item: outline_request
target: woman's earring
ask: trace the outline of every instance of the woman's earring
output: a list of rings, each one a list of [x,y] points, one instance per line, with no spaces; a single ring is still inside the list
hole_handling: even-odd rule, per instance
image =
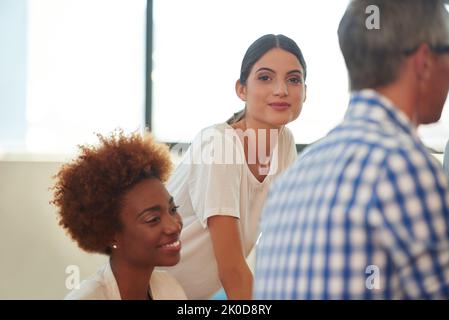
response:
[[[117,245],[115,244],[113,244],[112,247],[113,249],[117,249]]]

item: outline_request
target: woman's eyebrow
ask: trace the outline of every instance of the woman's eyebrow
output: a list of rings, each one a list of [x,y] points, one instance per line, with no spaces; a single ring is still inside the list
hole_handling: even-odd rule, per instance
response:
[[[266,67],[263,67],[259,68],[256,72],[264,71],[268,71],[274,73],[276,72],[272,69]]]
[[[259,68],[256,72],[256,73],[262,71],[268,71],[273,73],[277,73],[274,70],[266,67],[263,67]],[[290,71],[286,73],[289,74],[296,73],[300,73],[302,76],[303,72],[302,71],[298,69],[293,69],[295,70],[290,70]]]
[[[137,216],[137,218],[138,218],[147,212],[156,212],[161,210],[161,206],[157,205],[147,208],[143,209]]]
[[[301,70],[297,69],[293,69],[295,70],[292,70],[286,73],[289,74],[296,73],[300,73],[302,75],[303,74]]]
[[[144,209],[139,213],[137,217],[139,218],[142,215],[147,212],[154,212],[161,211],[162,209],[160,205],[154,205],[156,206],[149,207]],[[172,205],[174,202],[174,198],[171,196],[169,199],[169,205]]]

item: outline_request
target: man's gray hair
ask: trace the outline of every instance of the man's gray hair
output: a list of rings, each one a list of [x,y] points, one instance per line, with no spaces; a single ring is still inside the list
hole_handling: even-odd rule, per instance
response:
[[[389,84],[396,79],[407,50],[413,50],[423,43],[427,43],[431,47],[445,45],[449,45],[449,22],[447,10],[441,0],[352,0],[348,6],[338,28],[339,43],[348,69],[351,90],[359,90],[365,88],[374,88]],[[373,5],[378,8],[379,18],[378,28],[368,28],[367,24],[370,14],[368,7]]]

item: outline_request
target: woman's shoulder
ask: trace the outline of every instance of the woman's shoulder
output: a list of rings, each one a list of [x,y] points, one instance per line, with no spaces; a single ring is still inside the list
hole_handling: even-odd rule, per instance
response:
[[[290,141],[294,143],[294,139],[293,135],[291,131],[288,127],[284,126],[281,133],[281,138],[282,136],[285,140]]]
[[[285,127],[283,127],[279,134],[278,138],[279,146],[279,150],[286,151],[284,150],[289,150],[295,147],[295,141],[292,133],[289,128]]]
[[[195,140],[199,138],[204,138],[205,136],[209,136],[220,135],[220,136],[224,135],[232,130],[233,130],[232,127],[225,122],[221,123],[217,123],[204,128],[200,130],[200,132],[196,135]]]
[[[167,272],[162,270],[154,270],[151,277],[150,282],[151,289],[155,300],[186,300],[187,298],[183,289],[177,280],[171,275]]]
[[[107,288],[106,283],[104,275],[103,277],[105,267],[102,268],[85,280],[80,283],[79,287],[72,290],[67,295],[64,299],[67,300],[108,300]]]
[[[111,269],[109,263],[107,263],[98,269],[97,272],[81,282],[78,288],[73,289],[71,292],[66,295],[65,300],[119,300],[121,299],[117,284],[114,277]]]
[[[203,129],[198,133],[188,151],[195,156],[199,156],[203,157],[206,155],[217,154],[216,156],[220,157],[223,156],[222,151],[233,151],[234,153],[242,151],[239,149],[240,143],[236,131],[228,124],[224,122],[212,125]],[[215,163],[221,163],[217,159],[213,159]]]
[[[78,288],[74,289],[66,295],[65,300],[108,300],[106,292],[106,287],[103,282],[99,279],[95,277],[92,277],[83,281],[82,281]]]

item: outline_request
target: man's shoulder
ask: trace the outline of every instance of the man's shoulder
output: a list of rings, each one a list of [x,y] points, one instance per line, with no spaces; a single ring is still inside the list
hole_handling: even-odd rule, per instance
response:
[[[411,150],[416,149],[419,143],[417,138],[394,125],[390,123],[384,123],[368,121],[363,119],[345,121],[331,130],[327,136],[317,142],[324,144],[335,143],[341,143],[361,145],[369,145],[373,147],[388,150],[403,148]]]

